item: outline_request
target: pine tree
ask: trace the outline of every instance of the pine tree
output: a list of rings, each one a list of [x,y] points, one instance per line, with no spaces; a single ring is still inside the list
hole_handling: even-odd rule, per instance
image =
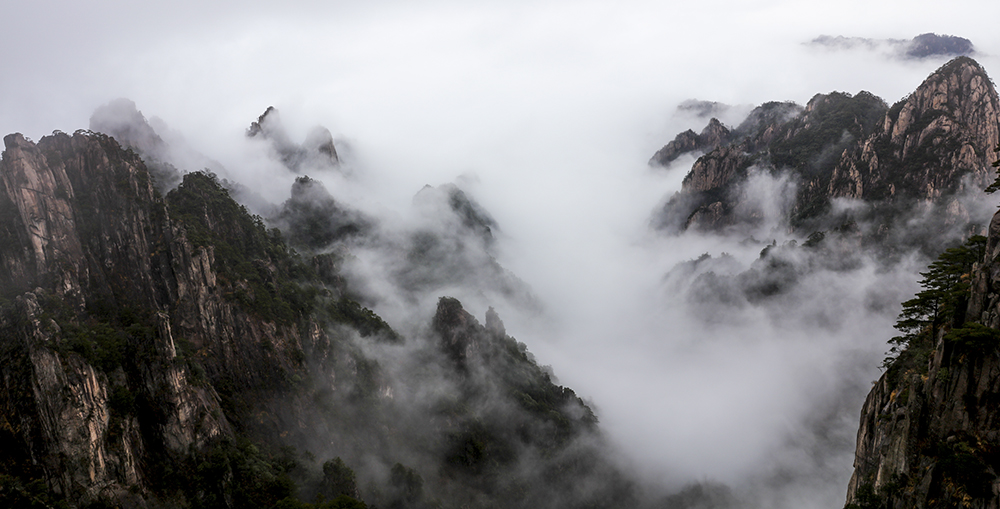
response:
[[[904,334],[890,339],[892,346],[890,353],[895,354],[921,340],[926,339],[932,341],[945,324],[955,328],[964,322],[972,269],[975,263],[983,258],[987,240],[985,236],[974,235],[962,246],[947,249],[920,275],[924,277],[919,283],[923,290],[917,293],[914,298],[903,303],[903,309],[894,327]]]

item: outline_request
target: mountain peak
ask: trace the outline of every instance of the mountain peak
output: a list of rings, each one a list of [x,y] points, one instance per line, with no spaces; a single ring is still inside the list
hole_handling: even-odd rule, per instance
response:
[[[268,106],[264,112],[260,115],[256,121],[252,122],[246,133],[247,137],[255,137],[259,135],[264,138],[268,138],[272,136],[276,133],[283,133],[284,131],[280,121],[280,115],[274,106]]]
[[[941,66],[924,81],[924,84],[938,80],[953,77],[957,78],[964,82],[969,81],[976,77],[989,79],[985,69],[973,58],[966,56],[958,56]]]
[[[656,219],[658,228],[678,231],[692,227],[711,230],[759,228],[762,210],[747,193],[747,182],[761,171],[784,175],[795,183],[790,198],[795,204],[774,219],[806,232],[843,225],[845,218],[831,212],[831,200],[838,198],[862,199],[884,212],[876,220],[886,229],[906,215],[900,212],[926,200],[941,209],[939,226],[963,224],[972,220],[967,206],[957,198],[968,189],[984,188],[989,182],[994,149],[1000,141],[1000,100],[987,74],[975,60],[964,56],[955,58],[927,77],[915,91],[891,107],[870,92],[816,94],[804,108],[792,103],[771,102],[754,109],[726,141],[697,160],[683,182],[682,191],[672,198]]]
[[[921,58],[934,55],[967,55],[976,52],[972,43],[969,39],[948,35],[940,35],[933,33],[926,33],[914,37],[907,48],[906,56],[913,58]]]
[[[155,157],[162,157],[166,149],[163,140],[151,126],[132,100],[125,98],[119,98],[97,108],[90,117],[90,130],[107,134],[113,137],[122,145],[143,154],[148,154]]]
[[[892,146],[896,147],[893,155],[900,159],[930,151],[937,151],[941,140],[948,138],[958,147],[970,145],[971,150],[966,150],[962,160],[953,159],[939,166],[967,173],[975,172],[982,181],[991,161],[992,151],[1000,137],[997,119],[1000,115],[1000,99],[986,71],[972,58],[961,56],[948,62],[933,73],[910,95],[891,107],[885,118],[883,130]]]
[[[246,131],[246,136],[253,139],[257,138],[268,141],[285,167],[295,172],[299,172],[308,168],[336,167],[339,163],[339,158],[335,148],[332,134],[326,128],[319,126],[310,131],[302,145],[292,142],[282,122],[278,109],[273,106],[268,106],[266,110],[254,121]]]

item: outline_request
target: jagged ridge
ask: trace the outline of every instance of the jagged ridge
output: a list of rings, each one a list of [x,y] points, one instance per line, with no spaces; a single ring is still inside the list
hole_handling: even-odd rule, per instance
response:
[[[558,386],[507,333],[492,309],[483,328],[453,299],[442,300],[427,337],[403,338],[378,316],[350,298],[335,254],[297,255],[280,235],[235,202],[212,173],[190,172],[166,198],[161,198],[141,158],[106,135],[80,131],[71,136],[59,133],[33,143],[18,135],[8,136],[0,165],[0,263],[0,338],[0,410],[0,437],[7,445],[0,454],[0,495],[5,502],[31,496],[82,507],[92,503],[129,506],[270,507],[285,497],[362,497],[381,506],[432,506],[440,503],[559,507],[611,500],[630,503],[632,485],[606,461],[593,414],[570,390]],[[488,239],[492,220],[467,199],[452,192],[450,205],[475,235]],[[318,195],[309,205],[335,206],[313,181],[300,177],[297,196]],[[373,344],[395,349],[385,359],[409,353],[413,360],[392,366],[379,363]],[[305,445],[324,462],[321,474],[317,462],[283,447]],[[300,233],[304,243],[315,240],[308,227]]]
[[[972,59],[960,56],[933,73],[915,92],[890,108],[869,93],[817,95],[801,113],[790,107],[774,115],[778,103],[761,106],[734,132],[731,140],[700,157],[684,180],[682,191],[672,198],[653,222],[662,229],[678,231],[690,228],[717,231],[750,227],[760,223],[761,216],[748,197],[746,184],[751,174],[788,175],[795,187],[794,201],[786,212],[790,226],[804,233],[837,227],[847,222],[878,221],[871,229],[884,235],[912,203],[928,201],[938,204],[942,221],[952,225],[970,221],[969,212],[957,197],[973,186],[983,188],[990,180],[993,148],[1000,142],[998,123],[1000,100],[985,71]],[[850,216],[831,214],[831,201],[837,199],[864,200],[869,207]]]

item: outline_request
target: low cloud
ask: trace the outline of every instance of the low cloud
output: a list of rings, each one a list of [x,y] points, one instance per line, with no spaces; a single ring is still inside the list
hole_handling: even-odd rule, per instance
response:
[[[976,49],[970,40],[963,37],[948,35],[940,35],[933,33],[924,33],[909,39],[876,39],[860,37],[831,36],[825,35],[817,37],[807,44],[811,46],[836,51],[841,50],[855,50],[860,49],[880,53],[890,58],[903,59],[918,59],[963,56],[976,56]]]
[[[118,3],[55,10],[27,2],[10,7],[9,18],[21,20],[0,33],[0,43],[12,49],[0,89],[0,130],[37,138],[53,130],[86,128],[93,109],[123,95],[135,100],[160,138],[175,148],[182,140],[196,156],[170,158],[179,172],[208,168],[245,189],[241,197],[257,213],[270,217],[290,198],[296,179],[306,175],[320,183],[337,204],[374,220],[377,242],[349,246],[352,281],[379,314],[404,333],[426,324],[440,295],[455,295],[479,319],[491,305],[502,315],[506,328],[564,383],[595,404],[604,430],[641,475],[668,496],[706,479],[729,486],[720,497],[783,507],[842,504],[851,465],[851,442],[862,397],[875,377],[901,300],[913,295],[925,255],[905,253],[892,268],[833,239],[827,249],[852,263],[832,268],[802,247],[808,239],[781,234],[781,201],[795,184],[776,175],[760,176],[753,188],[764,226],[732,237],[688,233],[667,238],[647,231],[650,212],[679,186],[693,159],[683,156],[667,172],[648,169],[647,159],[680,131],[705,127],[705,114],[738,125],[743,105],[773,100],[804,103],[817,92],[869,90],[891,103],[911,91],[946,58],[901,59],[860,44],[836,49],[800,43],[822,33],[867,34],[874,40],[911,37],[929,27],[975,40],[980,63],[995,70],[998,38],[990,26],[939,16],[940,10],[890,2],[851,2],[821,16],[803,5],[702,2],[683,6],[638,2],[621,5],[557,2],[415,5],[397,1],[378,11],[363,7],[303,2],[207,6],[184,2],[166,8]],[[289,141],[302,146],[316,124],[328,127],[342,166],[291,171],[270,144],[245,138],[245,130],[269,104],[279,108]],[[447,207],[432,213],[413,206],[413,197],[424,187],[454,182],[500,226],[489,248],[449,224]],[[441,253],[465,253],[447,262],[476,270],[423,274],[407,258],[426,230]],[[780,275],[783,266],[767,267],[779,258],[791,265],[790,288],[771,296],[749,296],[743,274]],[[535,303],[523,305],[500,290],[508,273],[529,290]],[[380,347],[373,355],[410,359],[407,348]],[[948,7],[965,12],[983,11],[981,1]],[[420,280],[431,280],[405,295],[398,287]],[[963,205],[971,218],[984,213],[984,207]],[[774,242],[774,261],[759,255]],[[843,213],[856,213],[861,205],[843,203]]]

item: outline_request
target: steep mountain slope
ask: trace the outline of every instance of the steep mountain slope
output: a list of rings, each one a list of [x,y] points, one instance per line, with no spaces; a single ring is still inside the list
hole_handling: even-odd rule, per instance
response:
[[[846,154],[835,169],[828,188],[830,195],[873,200],[887,200],[896,197],[912,197],[929,200],[951,193],[959,193],[963,190],[961,178],[969,174],[975,182],[982,183],[994,158],[993,149],[997,144],[1000,107],[996,91],[985,71],[969,58],[959,58],[947,64],[926,79],[914,93],[890,108],[876,131],[850,154]]]
[[[978,63],[967,57],[959,57],[934,72],[912,94],[889,108],[880,100],[864,91],[855,96],[836,93],[815,96],[804,109],[774,102],[758,107],[744,123],[732,131],[731,140],[700,157],[684,180],[682,190],[656,215],[655,226],[670,231],[692,229],[745,232],[762,224],[769,213],[761,203],[757,182],[763,181],[787,198],[780,211],[790,228],[804,234],[851,224],[861,225],[866,241],[885,241],[899,221],[912,219],[930,207],[933,211],[926,214],[928,237],[949,227],[961,229],[974,220],[962,198],[971,189],[981,189],[989,182],[993,148],[1000,142],[1000,100],[992,83]],[[940,245],[940,238],[893,239],[894,243]]]
[[[927,273],[929,280],[946,268],[952,279],[945,285],[929,283],[917,298],[906,303],[898,328],[905,333],[892,341],[904,348],[895,359],[887,360],[887,370],[871,390],[862,410],[855,463],[847,497],[850,507],[872,508],[877,507],[997,507],[1000,502],[997,487],[1000,482],[1000,441],[996,409],[1000,396],[1000,302],[996,289],[1000,283],[1000,212],[991,221],[988,239],[981,239],[970,252],[979,263],[962,265],[955,262],[965,254],[960,249],[949,249]],[[930,308],[918,307],[930,301]]]
[[[453,299],[443,299],[419,334],[404,338],[357,300],[339,270],[343,260],[335,253],[300,255],[233,199],[212,173],[190,172],[163,198],[141,158],[105,134],[79,131],[71,136],[60,132],[34,143],[17,134],[7,136],[0,166],[0,436],[0,501],[8,505],[66,504],[70,506],[179,507],[304,507],[305,501],[333,501],[336,507],[356,507],[358,498],[385,507],[521,506],[574,507],[633,501],[634,489],[608,460],[593,414],[572,391],[558,386],[506,332],[495,313],[488,314],[483,328]],[[302,176],[281,216],[303,250],[332,228],[335,239],[364,233],[363,218],[325,214],[337,207],[316,182]]]
[[[26,472],[46,480],[53,491],[73,500],[92,500],[102,493],[114,498],[130,498],[127,486],[144,486],[153,473],[141,467],[152,457],[184,451],[228,432],[230,425],[220,418],[220,396],[211,388],[191,383],[189,370],[175,360],[179,353],[170,318],[162,312],[175,302],[183,307],[209,306],[222,313],[220,299],[211,299],[216,283],[210,250],[194,250],[179,227],[166,222],[165,204],[155,193],[141,160],[104,135],[78,133],[72,137],[58,133],[35,145],[19,135],[6,136],[2,164],[4,245],[2,281],[5,301],[2,323],[4,357],[2,398],[7,417],[5,454],[10,473]],[[187,315],[186,329],[203,332],[199,317]],[[147,360],[140,364],[125,361],[138,358]]]

